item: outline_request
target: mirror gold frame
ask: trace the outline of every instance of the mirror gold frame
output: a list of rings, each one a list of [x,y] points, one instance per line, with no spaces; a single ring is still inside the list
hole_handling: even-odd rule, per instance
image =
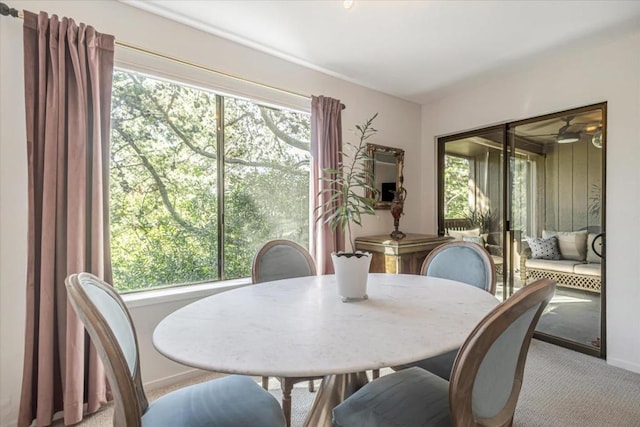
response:
[[[368,143],[367,146],[368,165],[372,178],[372,186],[376,190],[367,189],[366,196],[376,200],[374,207],[376,209],[390,209],[394,194],[394,192],[399,190],[403,184],[404,149],[400,149]]]

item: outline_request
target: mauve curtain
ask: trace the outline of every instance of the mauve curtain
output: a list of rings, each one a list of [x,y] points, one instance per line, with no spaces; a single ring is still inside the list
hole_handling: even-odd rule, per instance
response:
[[[317,195],[330,184],[319,179],[323,174],[324,168],[338,169],[342,159],[342,132],[341,117],[342,105],[340,101],[332,98],[321,96],[312,96],[311,131],[311,152],[313,160],[312,172],[312,194],[314,202],[314,212],[317,216],[316,208],[324,203],[329,197],[326,193]],[[312,235],[311,252],[315,259],[319,274],[326,274],[334,272],[330,255],[333,251],[344,251],[344,236],[339,227],[334,233],[330,226],[321,220],[315,223]]]
[[[78,423],[83,417],[83,404],[87,404],[86,413],[95,412],[107,399],[105,374],[97,355],[67,299],[64,279],[71,273],[89,271],[110,282],[112,278],[110,262],[108,224],[108,180],[110,116],[114,37],[97,33],[93,27],[75,23],[72,19],[52,17],[43,12],[38,15],[25,11],[24,28],[24,54],[28,171],[29,228],[28,234],[27,311],[24,370],[19,419],[19,426],[29,426],[35,418],[37,426],[49,426],[54,413],[63,410],[65,424]]]

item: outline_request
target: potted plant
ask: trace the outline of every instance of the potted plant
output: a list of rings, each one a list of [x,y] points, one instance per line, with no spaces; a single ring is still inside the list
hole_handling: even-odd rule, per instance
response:
[[[480,234],[486,242],[488,234],[494,226],[495,218],[495,212],[490,209],[492,208],[486,208],[482,209],[481,208],[475,209],[469,211],[467,215],[467,219],[472,227],[476,227],[480,229]]]
[[[329,188],[322,190],[318,195],[325,195],[326,199],[324,203],[317,208],[321,212],[316,220],[322,220],[329,225],[334,232],[339,228],[348,235],[350,252],[331,253],[339,294],[343,297],[343,301],[361,300],[367,298],[366,289],[366,284],[371,258],[371,253],[356,252],[352,230],[352,224],[361,226],[362,215],[375,215],[375,199],[366,196],[368,188],[375,195],[375,190],[372,185],[372,172],[368,164],[371,160],[367,154],[366,141],[377,132],[372,125],[377,113],[363,125],[356,125],[359,137],[358,145],[346,142],[346,149],[342,153],[343,158],[337,169],[327,168],[323,169],[324,175],[320,179],[330,184]]]

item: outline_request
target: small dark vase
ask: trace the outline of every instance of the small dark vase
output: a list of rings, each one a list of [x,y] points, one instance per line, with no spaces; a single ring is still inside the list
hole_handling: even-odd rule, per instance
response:
[[[407,191],[404,187],[400,187],[398,191],[394,191],[394,198],[391,203],[391,214],[394,219],[394,231],[390,232],[390,237],[394,240],[402,240],[407,235],[399,230],[399,222],[400,218],[403,213],[404,202],[406,198]]]

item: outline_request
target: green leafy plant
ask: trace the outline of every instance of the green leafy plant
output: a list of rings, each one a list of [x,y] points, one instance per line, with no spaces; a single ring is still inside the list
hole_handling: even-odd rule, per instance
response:
[[[474,209],[469,211],[466,217],[470,223],[472,227],[476,227],[480,228],[480,233],[489,233],[493,227],[495,219],[495,212],[488,208],[482,209]]]
[[[361,226],[362,215],[374,215],[375,199],[366,197],[366,189],[372,190],[375,195],[375,190],[372,185],[373,179],[371,168],[367,166],[371,160],[367,154],[366,141],[378,131],[373,128],[373,122],[377,116],[377,112],[363,125],[356,126],[359,136],[359,141],[358,145],[346,142],[345,145],[348,150],[342,150],[343,159],[337,169],[327,168],[323,170],[324,175],[319,179],[330,184],[329,187],[319,192],[318,197],[326,196],[326,201],[315,210],[320,212],[316,220],[323,220],[328,223],[333,231],[339,228],[344,232],[348,230],[351,253],[355,253],[355,246],[351,231],[351,223]]]

